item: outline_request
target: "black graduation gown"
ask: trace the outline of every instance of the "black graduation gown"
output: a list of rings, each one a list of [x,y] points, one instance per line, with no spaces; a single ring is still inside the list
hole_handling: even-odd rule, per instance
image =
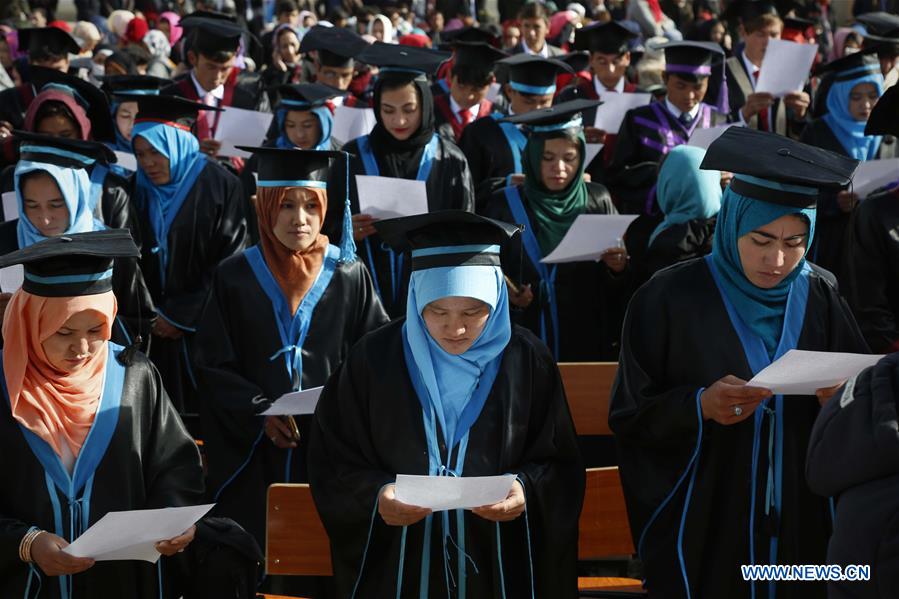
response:
[[[176,341],[153,336],[150,348],[150,357],[159,369],[169,395],[181,413],[197,413],[194,397],[196,385],[190,362],[192,339],[211,285],[215,268],[222,260],[244,249],[246,242],[246,226],[239,179],[214,161],[209,160],[186,197],[168,232],[168,260],[163,283],[160,258],[153,250],[156,244],[145,198],[139,190],[136,197],[142,229],[141,267],[157,313],[185,332],[184,336]]]
[[[294,389],[283,358],[269,359],[283,346],[269,298],[254,274],[244,252],[226,259],[217,269],[194,343],[208,473],[208,486],[211,498],[218,503],[215,513],[235,519],[264,546],[267,485],[277,482],[305,482],[307,478],[305,453],[310,417],[297,417],[302,439],[291,460],[290,477],[285,477],[288,451],[277,448],[267,438],[261,437],[263,418],[257,416],[275,400]],[[366,333],[387,322],[387,317],[374,291],[369,274],[363,262],[337,264],[332,280],[316,305],[303,348],[301,388],[305,389],[321,386],[349,352],[352,345]]]
[[[859,204],[854,213],[849,234],[847,280],[841,289],[848,299],[866,340],[875,353],[893,352],[899,349],[899,268],[899,239],[895,236],[899,226],[899,192],[893,190],[869,197]]]
[[[680,224],[673,225],[664,229],[653,241],[653,245],[648,245],[651,235],[664,218],[662,214],[641,215],[629,227],[625,235],[625,242],[634,278],[633,287],[637,288],[656,272],[671,265],[709,254],[711,250],[716,221],[716,216],[709,219],[696,219]]]
[[[404,321],[399,319],[362,338],[327,384],[314,417],[309,448],[310,481],[316,506],[330,537],[333,568],[339,597],[350,597],[366,553],[356,597],[418,597],[424,529],[423,521],[407,528],[401,594],[396,594],[397,576],[402,528],[387,526],[373,509],[382,486],[394,482],[396,474],[428,474],[428,458],[421,406],[405,366],[402,329]],[[529,562],[533,569],[536,598],[576,598],[577,525],[584,494],[584,471],[578,454],[575,432],[556,365],[543,344],[527,330],[515,326],[490,394],[471,432],[462,476],[484,476],[515,472],[523,482],[528,508],[525,516],[499,526],[506,595],[500,594],[497,552],[497,525],[465,511],[465,550],[480,571],[467,564],[467,597],[531,597]],[[429,584],[430,598],[447,597],[440,540],[441,518],[439,513],[433,519]],[[456,550],[448,544],[449,566],[456,573]],[[530,532],[531,560],[528,555],[527,528]]]
[[[93,524],[110,511],[149,509],[200,504],[203,493],[202,471],[199,453],[167,396],[157,371],[142,354],[136,353],[131,364],[124,367],[124,381],[121,385],[121,403],[109,443],[94,473],[93,488],[89,501],[89,525]],[[12,418],[4,383],[3,396],[0,402],[0,452],[4,457],[4,470],[8,482],[0,493],[0,597],[24,597],[30,568],[18,559],[18,549],[22,538],[31,526],[55,532],[54,513],[42,464],[32,451],[21,426]],[[182,594],[170,586],[182,569],[185,555],[161,559],[166,591],[160,595],[157,566],[142,561],[116,561],[98,562],[86,572],[72,576],[73,599],[116,597],[142,599],[175,598]],[[41,575],[40,594],[27,596],[42,599],[60,598],[59,578]],[[62,536],[69,539],[69,505],[65,494],[57,492],[61,508]],[[37,580],[32,580],[32,594],[37,587]]]
[[[467,160],[475,188],[476,200],[476,212],[483,214],[492,193],[506,186],[507,177],[512,174],[521,173],[521,154],[523,147],[518,150],[519,159],[516,166],[515,154],[507,137],[496,118],[489,116],[476,120],[464,129],[459,145]],[[522,139],[526,140],[525,134],[519,129]]]
[[[618,376],[613,389],[609,421],[618,445],[620,471],[634,543],[638,547],[650,520],[640,553],[652,598],[686,598],[684,576],[688,577],[692,597],[737,599],[750,597],[750,585],[741,579],[740,564],[768,563],[770,527],[777,525],[765,517],[764,506],[767,461],[768,417],[761,426],[756,489],[756,562],[749,560],[749,529],[754,416],[727,428],[707,419],[699,428],[698,392],[728,374],[747,380],[753,376],[739,339],[705,259],[695,259],[659,272],[634,294],[625,320]],[[784,397],[782,493],[777,564],[823,564],[831,525],[828,499],[813,495],[803,477],[807,443],[820,406],[815,396]],[[830,274],[812,266],[807,303],[797,349],[823,351],[867,353],[867,347],[848,308],[835,289]],[[777,599],[825,597],[824,583],[777,583]],[[701,433],[697,465],[688,482],[686,473]],[[683,529],[682,553],[686,574],[680,568],[678,534]],[[756,597],[767,597],[767,583],[756,585]],[[690,500],[684,516],[687,492]]]
[[[687,130],[665,107],[666,103],[662,100],[628,111],[618,133],[613,157],[606,171],[607,182],[622,212],[631,214],[652,213],[655,207],[653,203],[647,211],[648,195],[656,182],[658,165],[669,148],[685,142],[694,129]],[[729,118],[704,104],[692,126],[696,128],[707,128],[726,124]],[[703,113],[708,110],[707,118]]]
[[[429,212],[452,209],[474,211],[475,195],[467,162],[464,155],[454,143],[439,136],[432,167],[426,185]],[[366,264],[380,294],[381,301],[391,319],[404,314],[410,273],[409,260],[405,259],[394,274],[396,280],[392,281],[391,264],[391,253],[385,250],[379,235],[375,234],[363,242],[357,242],[357,254]],[[327,213],[323,231],[331,240],[341,240],[343,228],[343,206],[346,185],[342,169],[336,168],[330,170],[328,186],[329,204],[332,208]],[[342,150],[351,154],[349,178],[351,210],[353,214],[359,213],[359,207],[355,176],[367,174],[361,157],[357,139],[345,144]],[[396,294],[391,290],[393,282],[396,286]],[[384,168],[379,164],[382,174]]]
[[[20,130],[24,128],[25,115],[29,106],[35,95],[34,86],[30,83],[24,83],[21,85],[0,91],[0,121],[6,121],[12,125],[13,129]]]
[[[558,264],[555,284],[559,323],[559,361],[582,361],[615,360],[618,354],[618,341],[630,284],[628,273],[613,274],[601,261]],[[532,303],[523,310],[510,305],[513,321],[541,336],[541,315],[547,324],[547,346],[554,347],[548,297],[541,287],[540,275],[522,246],[520,235],[503,249],[502,260],[506,274],[518,286],[530,284],[535,297]],[[588,183],[589,198],[585,214],[618,214],[605,187],[597,183]],[[493,194],[484,215],[508,223],[518,224],[509,207],[503,190]],[[524,196],[523,186],[517,186],[534,233],[539,226]]]

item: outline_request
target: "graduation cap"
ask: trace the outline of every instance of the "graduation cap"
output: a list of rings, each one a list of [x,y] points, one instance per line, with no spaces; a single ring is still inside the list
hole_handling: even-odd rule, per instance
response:
[[[866,28],[868,32],[875,35],[884,36],[899,29],[899,16],[887,12],[879,11],[861,14],[856,17],[856,21],[863,24]]]
[[[441,33],[441,49],[447,48],[451,48],[453,43],[458,42],[478,42],[485,43],[498,48],[501,44],[501,33],[496,27],[490,26],[469,26]]]
[[[598,100],[577,99],[561,103],[545,108],[502,118],[499,122],[506,122],[526,125],[532,133],[546,133],[573,128],[579,128],[583,126],[581,112],[599,106],[602,102]]]
[[[57,27],[44,27],[42,28],[26,28],[18,30],[18,38],[19,48],[27,51],[28,55],[41,56],[51,55],[58,56],[80,53],[81,49],[76,39],[69,33]]]
[[[865,135],[890,135],[899,136],[899,103],[899,86],[892,86],[884,92],[875,104],[869,117],[864,131]]]
[[[818,76],[833,72],[834,78],[831,83],[856,79],[868,75],[881,74],[881,68],[879,60],[874,54],[875,48],[866,48],[859,52],[849,54],[819,66],[814,71],[814,75]]]
[[[501,60],[496,64],[501,71],[502,79],[513,89],[521,93],[536,95],[554,94],[556,90],[556,77],[563,72],[572,73],[573,68],[561,60],[550,59],[524,53],[520,53]]]
[[[194,124],[200,111],[221,111],[223,108],[210,106],[200,103],[194,102],[178,96],[160,95],[145,95],[133,97],[138,104],[138,113],[135,119],[135,123],[146,122],[157,122],[184,130],[190,131]]]
[[[315,83],[304,83],[302,84],[286,84],[282,85],[277,88],[280,98],[279,107],[295,108],[301,110],[309,110],[326,104],[327,100],[334,97],[347,94],[346,93],[326,85]]]
[[[465,42],[459,41],[454,43],[454,50],[455,48],[453,70],[480,72],[492,71],[494,63],[508,57],[508,54],[488,44],[481,42]]]
[[[899,55],[899,29],[886,32],[882,35],[876,35],[870,34],[863,37],[863,50],[869,50],[883,56],[895,56]]]
[[[790,29],[804,33],[808,28],[816,26],[816,21],[810,19],[798,17],[785,17],[783,20],[785,29]]]
[[[730,4],[725,12],[728,19],[735,18],[742,23],[751,22],[763,16],[770,15],[779,17],[779,13],[775,4],[769,0],[737,0]]]
[[[574,51],[557,57],[556,59],[568,65],[573,72],[585,71],[589,68],[590,60],[590,53],[587,51]]]
[[[181,20],[180,26],[190,33],[190,46],[193,51],[205,54],[215,54],[221,52],[237,53],[241,38],[245,32],[243,27],[228,18],[213,16],[206,11],[202,16],[189,15]]]
[[[345,174],[345,178],[349,176],[349,156],[346,152],[335,151],[302,150],[265,147],[235,146],[239,149],[255,154],[258,160],[258,172],[257,187],[302,187],[326,190],[330,160],[341,159]],[[344,199],[343,227],[342,238],[340,244],[341,262],[354,262],[356,246],[353,238],[352,219],[348,190],[346,185],[347,194]]]
[[[628,52],[630,42],[640,37],[617,21],[610,21],[603,23],[595,23],[577,30],[575,34],[574,49],[581,50],[618,55]]]
[[[358,60],[367,64],[380,67],[381,72],[397,72],[433,76],[443,62],[449,59],[451,54],[429,49],[376,42],[370,45],[357,55]]]
[[[112,278],[113,262],[115,258],[139,258],[139,251],[127,229],[108,229],[106,230],[51,237],[0,257],[0,269],[21,263],[24,267],[24,278],[22,291],[42,297],[68,297],[101,294],[112,290]]]
[[[836,191],[848,185],[859,162],[836,153],[798,142],[787,137],[746,127],[731,127],[710,145],[700,168],[710,170],[728,171],[736,174],[729,187],[735,192],[754,199],[797,208],[814,208],[821,190]]]
[[[412,251],[412,271],[443,267],[468,266],[500,266],[500,249],[520,230],[520,226],[505,223],[462,210],[445,210],[405,217],[375,221],[374,226],[384,242],[397,252]]]
[[[43,85],[37,92],[41,92],[55,89],[71,95],[84,110],[91,123],[91,135],[96,141],[115,142],[114,124],[111,117],[109,103],[105,94],[96,86],[80,78],[59,71],[51,70],[42,74]]]
[[[717,85],[709,84],[709,91],[716,101],[707,103],[715,105],[716,109],[723,114],[729,113],[725,55],[723,50],[719,44],[713,42],[695,41],[679,41],[662,44],[658,47],[664,51],[666,64],[664,73],[696,78],[713,76],[713,67],[716,63],[720,63]]]
[[[107,165],[117,162],[116,154],[106,145],[98,142],[64,138],[36,133],[16,130],[12,132],[14,141],[18,143],[19,159],[24,160],[53,164],[68,168],[86,168],[96,163]]]
[[[304,53],[317,50],[320,64],[324,66],[348,68],[353,66],[353,61],[359,53],[369,46],[368,42],[354,32],[347,29],[320,25],[316,25],[309,30],[301,40],[299,52]]]
[[[136,95],[157,95],[162,88],[168,86],[171,82],[165,79],[146,75],[114,75],[103,77],[103,83],[100,89],[111,95],[115,94]]]

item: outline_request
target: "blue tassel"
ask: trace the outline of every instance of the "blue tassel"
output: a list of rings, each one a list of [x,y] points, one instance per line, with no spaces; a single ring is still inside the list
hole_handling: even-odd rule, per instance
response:
[[[345,263],[353,263],[356,259],[356,245],[353,236],[353,232],[349,194],[349,154],[343,151],[345,175],[345,196],[343,220],[344,225],[340,245],[340,262]]]

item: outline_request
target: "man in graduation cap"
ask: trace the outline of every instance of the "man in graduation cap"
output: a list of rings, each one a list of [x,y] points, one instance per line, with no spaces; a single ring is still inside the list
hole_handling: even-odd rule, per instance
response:
[[[491,115],[476,120],[463,130],[459,144],[468,162],[476,192],[476,211],[481,212],[487,199],[496,190],[509,184],[511,175],[522,173],[522,152],[527,142],[527,133],[523,126],[498,121],[505,115],[495,110]],[[519,115],[551,106],[556,92],[556,79],[560,73],[571,73],[571,68],[562,61],[525,54],[518,54],[501,60],[496,63],[499,78],[503,83],[503,93],[508,102],[509,116]]]
[[[647,199],[647,194],[656,181],[656,166],[672,148],[686,143],[696,129],[714,127],[728,122],[727,89],[723,63],[724,53],[719,45],[711,42],[684,42],[668,42],[663,46],[666,62],[664,77],[666,92],[664,100],[629,110],[620,127],[612,160],[607,169],[607,181],[612,187],[620,206],[625,213],[653,212],[653,206]]]
[[[354,95],[343,95],[334,99],[334,104],[352,107],[359,105],[361,93],[367,88],[371,74],[368,70],[362,71],[360,64],[354,58],[370,44],[350,30],[316,25],[303,37],[300,47],[301,54],[314,53],[314,81],[343,92],[352,91]]]
[[[197,16],[183,19],[181,25],[187,30],[185,44],[187,61],[191,67],[190,71],[174,84],[162,90],[161,94],[178,96],[213,107],[222,108],[232,107],[265,112],[269,111],[268,98],[261,86],[261,80],[257,74],[246,73],[235,66],[244,30],[240,25],[229,20],[207,16]],[[222,142],[214,139],[221,111],[203,111],[196,123],[196,134],[200,142],[201,151],[213,156],[217,154]]]
[[[77,54],[81,51],[78,43],[70,34],[56,27],[19,29],[18,34],[19,48],[27,50],[29,63],[28,80],[15,87],[0,91],[0,137],[7,137],[13,129],[22,129],[27,108],[42,86],[48,70],[56,70],[64,73],[68,71],[70,54]]]
[[[487,98],[490,87],[495,81],[494,68],[495,63],[509,55],[489,45],[481,42],[456,42],[452,68],[449,79],[449,89],[447,93],[435,93],[434,100],[435,115],[439,134],[458,143],[466,127],[477,119],[488,116],[493,112],[493,102]]]
[[[738,11],[742,43],[735,48],[734,55],[727,60],[728,99],[732,120],[749,127],[798,138],[804,128],[811,97],[804,91],[788,93],[782,98],[776,98],[768,92],[754,92],[769,40],[780,39],[784,25],[774,4],[768,0],[745,0],[734,5],[734,10]]]

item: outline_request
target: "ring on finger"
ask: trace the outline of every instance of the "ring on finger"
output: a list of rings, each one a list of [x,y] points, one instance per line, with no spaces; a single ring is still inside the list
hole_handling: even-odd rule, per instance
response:
[[[733,411],[734,415],[738,417],[742,415],[743,411],[742,407],[738,405],[733,406]]]

